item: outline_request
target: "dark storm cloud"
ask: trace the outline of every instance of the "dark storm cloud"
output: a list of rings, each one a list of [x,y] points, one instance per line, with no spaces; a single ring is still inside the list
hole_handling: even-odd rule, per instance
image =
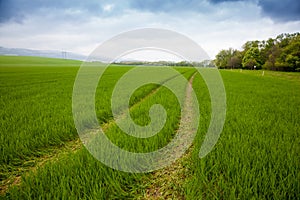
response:
[[[77,0],[6,0],[0,0],[0,23],[12,20],[20,23],[29,15],[44,15],[48,13],[53,13],[64,20],[70,19],[74,20],[77,16],[71,16],[72,11],[80,11],[80,16],[83,20],[85,18],[87,19],[92,16],[100,17],[122,15],[125,10],[146,11],[154,13],[159,12],[168,13],[172,15],[179,15],[184,12],[205,13],[211,12],[212,7],[216,6],[218,10],[226,7],[228,2],[249,2],[253,4],[257,4],[261,9],[263,15],[268,16],[277,21],[289,21],[300,20],[300,0],[162,0],[133,0],[129,1],[115,0],[110,1],[108,0],[91,0],[87,1]],[[108,13],[102,8],[107,4],[114,4],[114,9]]]
[[[260,0],[259,3],[265,15],[269,16],[274,19],[276,19],[280,21],[289,21],[300,20],[300,1],[298,0]]]
[[[258,3],[262,10],[262,14],[266,16],[268,16],[275,20],[282,21],[293,21],[300,20],[300,1],[298,0],[259,0]],[[245,1],[249,1],[256,2],[252,0],[209,0],[214,4],[222,3],[226,2]]]
[[[258,3],[262,10],[262,14],[270,17],[275,20],[282,21],[289,21],[300,20],[300,0],[261,0],[257,1],[253,0],[206,0],[210,3],[214,5],[220,5],[221,3],[236,2],[247,2]],[[165,1],[157,0],[147,0],[149,1],[141,0],[135,0],[130,2],[130,6],[135,9],[140,10],[144,10],[154,12],[165,12],[180,11],[184,11],[205,12],[206,8],[203,3],[206,1],[192,0],[163,0]]]
[[[0,23],[8,20],[12,19],[16,21],[21,21],[23,15],[19,6],[12,1],[4,0],[0,0]]]

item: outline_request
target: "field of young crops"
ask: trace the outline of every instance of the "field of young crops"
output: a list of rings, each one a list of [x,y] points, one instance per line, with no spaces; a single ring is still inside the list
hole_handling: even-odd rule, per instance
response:
[[[220,70],[225,86],[227,101],[226,121],[220,137],[214,149],[205,158],[199,159],[199,151],[210,122],[211,109],[209,91],[201,76],[194,68],[182,67],[176,68],[187,80],[191,80],[199,102],[200,118],[199,128],[192,146],[184,156],[170,166],[153,172],[145,173],[128,173],[111,169],[94,158],[80,141],[74,123],[72,111],[72,95],[74,82],[81,63],[76,61],[28,57],[1,56],[0,61],[0,175],[0,198],[11,199],[169,199],[300,199],[300,73],[265,72],[263,77],[261,71]],[[163,128],[154,136],[146,139],[135,138],[124,133],[115,123],[110,106],[112,93],[115,85],[125,73],[134,68],[133,66],[112,66],[105,71],[97,88],[95,103],[97,117],[109,139],[115,144],[123,149],[134,152],[150,152],[166,146],[176,135],[180,120],[180,106],[174,94],[169,90],[156,84],[149,84],[139,88],[130,99],[130,114],[136,124],[145,125],[151,121],[148,115],[150,107],[155,104],[161,104],[166,110],[168,117]],[[175,77],[169,77],[168,81]]]

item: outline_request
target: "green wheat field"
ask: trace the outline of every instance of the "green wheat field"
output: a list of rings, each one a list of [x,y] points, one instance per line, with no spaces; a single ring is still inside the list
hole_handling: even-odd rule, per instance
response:
[[[72,95],[74,82],[81,63],[80,61],[34,57],[0,56],[0,198],[5,199],[300,199],[300,73],[265,71],[262,77],[262,70],[220,70],[224,83],[227,100],[226,121],[220,137],[214,149],[205,157],[200,159],[198,155],[210,122],[211,109],[209,92],[203,78],[191,67],[176,67],[177,71],[188,80],[195,74],[192,85],[199,101],[200,117],[200,125],[193,144],[186,154],[171,166],[151,173],[126,173],[109,168],[94,158],[85,148],[81,142],[74,124],[72,109]],[[116,126],[111,110],[110,101],[113,89],[118,80],[134,66],[124,66],[112,65],[105,72],[98,86],[96,94],[96,111],[99,122],[105,129],[105,133],[113,143],[126,150],[136,152],[149,152],[165,147],[175,135],[180,123],[180,107],[174,94],[166,88],[155,84],[148,84],[135,91],[130,100],[131,116],[137,124],[144,125],[150,122],[148,112],[152,104],[161,104],[166,109],[168,117],[162,130],[154,136],[146,139],[135,138],[126,134]]]

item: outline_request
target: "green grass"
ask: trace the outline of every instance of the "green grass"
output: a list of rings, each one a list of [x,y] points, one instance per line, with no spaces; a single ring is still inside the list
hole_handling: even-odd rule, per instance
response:
[[[17,198],[56,197],[60,196],[62,198],[69,196],[71,191],[70,184],[74,189],[79,182],[86,182],[86,179],[96,179],[90,183],[85,187],[91,187],[90,184],[97,182],[105,185],[109,184],[115,186],[98,191],[98,188],[91,188],[86,191],[78,187],[74,195],[78,197],[91,197],[96,191],[97,195],[109,197],[116,195],[129,196],[125,193],[122,193],[122,185],[124,181],[137,180],[129,177],[136,177],[136,175],[130,175],[112,170],[96,161],[84,148],[77,153],[71,154],[62,158],[58,162],[48,164],[31,177],[24,178],[22,184],[25,188],[23,192],[17,191],[16,193],[11,192],[6,195],[13,198]],[[158,148],[168,141],[174,133],[176,127],[179,119],[179,111],[177,108],[174,115],[174,105],[176,102],[171,93],[163,87],[157,94],[151,95],[144,101],[134,108],[132,113],[134,118],[138,119],[138,123],[145,123],[149,122],[149,117],[140,118],[141,114],[147,116],[146,112],[152,104],[157,103],[156,99],[167,107],[167,111],[172,118],[168,121],[164,129],[156,136],[138,143],[135,138],[126,137],[116,126],[111,126],[106,133],[112,141],[126,149],[142,152],[146,150],[150,151]],[[106,98],[111,95],[113,87],[119,77],[131,68],[121,68],[115,67],[109,69],[104,75],[98,87],[97,103],[97,108],[99,120],[104,123],[112,118],[109,109],[110,98]],[[37,140],[32,140],[32,136],[27,138],[26,135],[32,133],[29,131],[24,133],[21,138],[8,137],[9,132],[4,138],[8,140],[22,141],[32,143],[30,147],[22,146],[4,145],[5,150],[12,157],[16,156],[19,163],[23,159],[17,153],[31,148],[29,155],[33,154],[41,148],[40,141],[47,133],[43,133],[37,134]],[[50,119],[42,115],[45,111],[39,114],[50,124],[48,128],[55,127],[53,128],[63,127],[52,123],[51,119],[56,119],[59,121],[63,119],[71,123],[71,91],[65,93],[66,96],[57,96],[61,101],[54,101],[55,105],[65,102],[69,112],[58,113],[64,117],[58,119],[54,116]],[[132,105],[136,103],[147,94],[157,87],[157,85],[151,84],[137,90],[131,101]],[[59,134],[54,134],[53,129],[47,132],[52,135],[46,138],[54,139],[60,136],[68,135],[68,129],[63,128]],[[183,68],[179,70],[187,76],[191,76],[194,70]],[[109,181],[103,181],[103,176],[94,176],[95,173],[105,174],[107,175],[111,173]],[[23,124],[30,130],[36,128],[31,125],[36,120],[36,116],[30,121],[30,126],[27,124]],[[50,110],[59,112],[54,108],[51,109],[51,101],[47,102],[42,101],[42,105],[50,105]],[[27,115],[30,110],[25,113],[18,113],[17,117],[23,116],[26,118],[32,119]],[[8,168],[15,165],[15,163],[7,162],[2,164]],[[9,68],[5,70],[17,71],[20,68]],[[29,83],[32,79],[28,77],[32,76],[31,72],[26,79]],[[87,165],[95,166],[92,169],[86,166],[87,162],[91,163]],[[57,68],[56,71],[62,70],[65,71],[65,68]],[[48,96],[55,96],[54,94],[50,95],[46,93],[44,99]],[[65,187],[62,187],[61,182],[66,182]],[[119,190],[112,192],[116,186]],[[23,133],[23,127],[18,130]],[[49,145],[47,139],[44,145]],[[51,70],[54,68],[42,69],[45,70]],[[34,72],[39,69],[34,67]],[[57,92],[58,87],[53,87]],[[74,129],[73,125],[68,126]],[[17,131],[19,127],[15,127],[17,130],[10,131]],[[86,157],[87,161],[81,158]],[[30,72],[32,68],[27,68]],[[66,83],[62,85],[66,88]],[[44,108],[48,111],[48,106]],[[38,184],[39,187],[32,186]],[[7,124],[12,122],[5,121]],[[52,145],[59,144],[54,142]],[[40,103],[37,100],[35,104]],[[85,176],[79,174],[87,174]],[[73,178],[76,175],[77,179]],[[57,187],[61,188],[58,191]],[[45,193],[45,190],[50,192]],[[133,184],[131,181],[129,185]],[[10,156],[7,160],[10,160]],[[43,91],[38,92],[43,93]]]
[[[35,66],[36,67],[55,66],[60,66],[58,67],[65,66],[76,66],[76,67],[80,66],[82,62],[77,60],[61,59],[57,59],[41,57],[25,56],[0,56],[0,67],[10,67],[15,66],[22,67],[20,66],[26,67],[31,66],[31,67]]]
[[[299,159],[300,145],[300,119],[299,115],[300,111],[300,82],[291,81],[287,78],[277,78],[273,76],[257,76],[257,72],[245,71],[239,73],[228,71],[221,71],[225,85],[227,96],[227,114],[225,126],[219,141],[215,148],[208,156],[201,160],[198,157],[198,151],[203,140],[203,134],[198,134],[199,140],[196,140],[194,151],[190,162],[191,173],[190,178],[186,182],[186,194],[189,200],[196,196],[205,199],[226,199],[231,198],[248,199],[252,198],[257,199],[298,199],[300,192],[300,164]],[[194,83],[195,90],[199,90],[198,95],[202,89],[198,78]],[[300,74],[292,74],[296,77]],[[208,119],[208,115],[203,118]],[[207,110],[203,106],[202,109]]]
[[[187,199],[300,199],[300,164],[299,160],[300,144],[300,73],[267,72],[261,77],[262,71],[251,71],[221,70],[227,97],[227,115],[223,131],[217,145],[205,158],[199,159],[198,154],[209,124],[210,116],[210,99],[206,85],[199,74],[194,78],[193,87],[200,103],[200,126],[192,150],[191,156],[184,161],[185,171],[181,190]],[[0,160],[2,180],[8,177],[15,167],[22,165],[33,157],[47,155],[51,147],[58,147],[68,141],[78,139],[72,116],[72,90],[79,64],[72,61],[49,59],[52,66],[43,65],[47,59],[20,57],[0,57],[0,104],[2,108],[0,112],[0,134],[1,150]],[[131,174],[110,169],[93,158],[84,147],[75,152],[68,152],[30,172],[22,175],[21,185],[10,188],[3,198],[10,199],[54,199],[80,198],[87,199],[108,199],[143,198],[149,184],[145,180],[151,179],[153,174]],[[148,113],[150,106],[156,103],[161,103],[170,115],[163,129],[156,135],[147,139],[139,139],[126,135],[114,124],[110,107],[110,98],[114,87],[120,77],[132,68],[115,66],[106,71],[97,89],[96,100],[97,117],[100,123],[109,123],[105,132],[112,142],[125,149],[136,152],[148,152],[165,146],[174,136],[180,120],[178,102],[172,93],[164,87],[153,93],[159,85],[149,84],[136,91],[130,100],[132,118],[139,124],[150,123]],[[179,71],[188,79],[195,71],[180,67]],[[41,65],[45,67],[35,67]]]
[[[71,96],[76,73],[78,68],[56,68],[38,68],[37,67],[14,67],[0,68],[0,87],[1,99],[0,103],[2,108],[0,112],[1,120],[0,132],[1,152],[6,152],[0,155],[0,164],[16,165],[21,160],[34,154],[40,154],[36,149],[51,145],[60,144],[64,141],[70,140],[76,138],[77,134],[72,121]]]

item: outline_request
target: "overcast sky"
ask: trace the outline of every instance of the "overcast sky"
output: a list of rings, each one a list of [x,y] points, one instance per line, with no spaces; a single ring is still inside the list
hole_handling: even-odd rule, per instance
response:
[[[129,1],[119,0],[106,1],[96,0],[83,1],[77,0],[0,0],[0,46],[9,47],[51,50],[64,50],[87,55],[93,51],[99,44],[117,34],[134,29],[148,27],[169,29],[183,34],[195,41],[213,58],[222,49],[226,49],[230,47],[239,48],[248,40],[261,40],[276,36],[282,33],[300,32],[300,0],[246,0],[242,1],[232,0],[147,0],[133,0]]]

